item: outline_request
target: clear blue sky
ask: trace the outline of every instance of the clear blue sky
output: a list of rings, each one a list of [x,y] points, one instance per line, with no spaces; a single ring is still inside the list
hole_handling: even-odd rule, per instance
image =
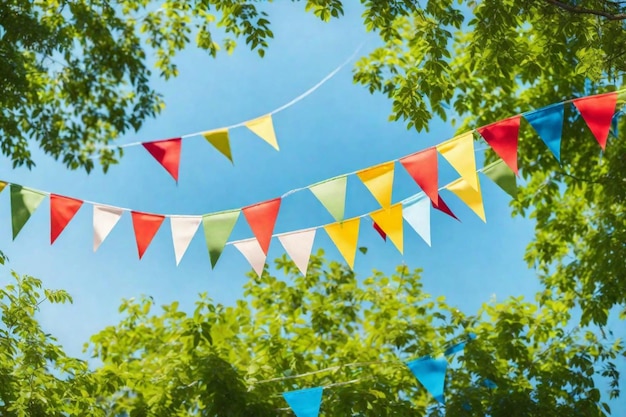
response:
[[[240,207],[282,195],[286,191],[415,152],[452,137],[454,130],[449,123],[434,122],[429,133],[408,132],[402,123],[388,122],[391,101],[352,83],[350,67],[345,69],[309,97],[274,117],[280,153],[243,128],[231,131],[234,166],[200,137],[184,140],[178,186],[141,146],[127,149],[123,161],[106,174],[69,171],[47,156],[37,156],[38,165],[33,171],[5,169],[4,180],[64,195],[153,213],[200,214]],[[6,215],[0,242],[16,271],[42,278],[46,287],[67,289],[74,297],[74,305],[45,307],[40,317],[46,330],[56,335],[70,354],[79,356],[90,335],[120,319],[117,310],[121,299],[150,294],[159,305],[178,300],[183,308],[191,309],[198,293],[206,291],[215,301],[229,304],[241,296],[249,265],[232,245],[226,248],[215,270],[211,270],[202,230],[196,235],[180,265],[176,268],[169,223],[165,222],[141,261],[137,254],[130,216],[127,212],[96,253],[92,251],[92,207],[85,205],[52,247],[49,243],[49,201],[42,203],[15,241],[11,243],[8,191],[0,195],[0,209]],[[162,139],[242,122],[271,111],[305,91],[342,62],[364,41],[363,54],[377,44],[376,37],[365,33],[356,3],[347,8],[345,18],[326,25],[303,11],[303,4],[284,2],[271,6],[272,31],[276,35],[264,60],[241,45],[232,56],[221,54],[216,60],[191,47],[178,57],[180,76],[171,82],[156,81],[157,88],[164,93],[167,108],[160,116],[147,122],[139,133],[122,139],[122,143]],[[367,255],[357,254],[355,270],[364,276],[374,269],[390,272],[403,261],[410,267],[423,267],[424,290],[436,296],[445,295],[450,303],[471,314],[495,296],[500,301],[511,295],[533,296],[539,284],[522,259],[524,249],[532,237],[533,224],[527,220],[510,217],[509,196],[486,179],[481,177],[487,220],[486,225],[451,193],[442,196],[463,222],[459,223],[439,212],[432,212],[432,249],[405,223],[405,251],[402,257],[391,243],[384,243],[365,218],[358,245],[370,248]],[[275,232],[284,232],[331,222],[331,217],[310,192],[304,191],[284,199]],[[361,215],[377,208],[377,203],[357,178],[349,178],[346,216]],[[420,190],[398,164],[393,199],[398,202]],[[325,233],[320,230],[313,249],[322,247],[333,260],[341,257]],[[235,240],[253,236],[242,216],[232,236]],[[281,245],[274,238],[268,259],[272,260],[284,253]],[[453,171],[440,159],[443,172],[442,184],[455,178]]]

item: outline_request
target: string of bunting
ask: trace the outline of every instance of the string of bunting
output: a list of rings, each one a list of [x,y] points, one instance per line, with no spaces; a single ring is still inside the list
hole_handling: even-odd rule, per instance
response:
[[[626,93],[626,89],[609,93],[579,98],[515,116],[465,133],[434,146],[400,158],[287,192],[283,196],[242,208],[201,215],[170,215],[147,213],[73,198],[12,184],[10,190],[13,240],[15,239],[30,217],[46,196],[50,196],[51,244],[56,240],[85,202],[93,206],[94,252],[98,249],[125,212],[130,212],[140,260],[166,218],[169,218],[177,266],[202,223],[212,268],[216,265],[226,245],[234,245],[248,261],[258,274],[262,273],[272,237],[276,237],[299,269],[305,275],[317,229],[325,230],[349,266],[353,269],[361,218],[371,217],[374,227],[386,241],[387,237],[403,253],[403,219],[430,245],[430,208],[434,208],[458,220],[440,195],[442,189],[452,192],[484,221],[486,221],[478,173],[482,172],[515,199],[516,195],[517,154],[520,120],[524,116],[559,161],[564,105],[571,102],[579,112],[603,150],[614,118],[619,94]],[[307,188],[321,203],[334,219],[334,223],[274,235],[274,226],[279,213],[282,198]],[[348,175],[356,175],[379,203],[380,209],[349,219],[344,218]],[[392,190],[396,162],[400,163],[423,191],[403,201],[392,204]],[[476,169],[474,132],[478,133],[502,159],[479,170]],[[440,188],[438,180],[438,154],[442,155],[461,177]],[[253,234],[253,238],[235,241],[228,240],[242,212]],[[7,186],[9,182],[0,182],[0,192]]]
[[[469,333],[459,342],[452,344],[444,350],[442,354],[436,355],[427,355],[410,361],[402,362],[418,381],[423,388],[440,404],[445,404],[445,382],[447,369],[449,364],[446,358],[464,350],[467,343],[473,341],[476,337],[473,333]],[[357,382],[362,381],[362,377],[350,381],[333,383],[327,385],[301,389],[282,393],[283,397],[296,417],[317,417],[320,411],[324,390]],[[360,366],[368,364],[355,363],[355,364],[340,365],[334,367],[299,375],[295,375],[281,378],[275,378],[265,381],[260,381],[255,384],[278,381],[303,377],[318,373],[325,372],[348,366]],[[492,389],[498,387],[493,381],[485,379],[480,383],[487,388]]]
[[[272,116],[290,107],[310,95],[338,73],[353,59],[362,47],[361,45],[341,64],[312,87],[297,97],[285,104],[260,117],[223,127],[187,134],[172,138],[152,141],[136,142],[120,145],[120,149],[142,145],[159,164],[178,182],[181,151],[183,139],[201,136],[232,163],[234,164],[230,141],[230,131],[236,128],[245,127],[270,145],[278,151],[279,147],[274,127]]]

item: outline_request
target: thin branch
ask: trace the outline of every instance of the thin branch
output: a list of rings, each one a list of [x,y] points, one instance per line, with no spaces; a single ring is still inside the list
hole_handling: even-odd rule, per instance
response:
[[[580,6],[576,6],[556,0],[544,0],[544,1],[562,9],[569,12],[577,14],[589,14],[602,17],[612,21],[626,20],[626,13],[619,13],[615,14],[605,11],[590,9]]]

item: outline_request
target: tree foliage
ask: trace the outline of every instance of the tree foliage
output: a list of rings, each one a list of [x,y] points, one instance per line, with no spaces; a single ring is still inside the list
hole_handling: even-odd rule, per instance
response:
[[[401,266],[390,276],[377,272],[360,280],[345,265],[326,261],[321,252],[313,258],[306,278],[300,275],[295,265],[284,257],[276,261],[276,267],[284,272],[284,280],[265,272],[261,278],[251,275],[245,286],[246,297],[230,307],[214,303],[203,293],[190,313],[181,310],[176,302],[154,311],[154,301],[149,297],[124,301],[121,306],[122,320],[93,336],[89,348],[94,360],[90,371],[84,362],[65,356],[59,346],[38,325],[35,315],[42,301],[71,301],[67,293],[42,290],[39,280],[14,274],[14,282],[0,290],[2,317],[0,364],[0,405],[3,416],[205,416],[216,417],[293,415],[280,395],[284,391],[326,385],[322,407],[324,415],[398,416],[411,414],[433,416],[606,416],[609,410],[606,400],[619,394],[618,373],[612,361],[624,351],[620,341],[572,326],[567,303],[554,299],[542,306],[517,298],[485,304],[476,315],[468,315],[447,304],[444,297],[433,298],[422,290],[420,271]],[[439,405],[418,383],[403,362],[420,356],[441,354],[452,342],[466,341],[465,350],[455,354],[447,373],[445,408]],[[612,390],[602,393],[596,384],[603,379]]]

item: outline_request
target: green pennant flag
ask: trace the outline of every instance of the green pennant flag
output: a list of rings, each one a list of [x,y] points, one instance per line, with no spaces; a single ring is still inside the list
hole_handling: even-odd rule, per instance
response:
[[[21,230],[32,214],[45,198],[46,194],[14,184],[10,184],[11,211],[12,215],[12,221],[13,241]]]
[[[210,257],[212,268],[214,268],[231,234],[240,214],[240,209],[236,210],[204,215],[202,221],[206,242]]]
[[[483,168],[482,172],[502,189],[514,198],[517,198],[517,192],[516,177],[513,171],[506,165],[502,159],[501,159]]]
[[[231,150],[229,137],[229,133],[228,129],[221,129],[214,131],[206,132],[202,134],[207,141],[211,144],[221,153],[225,156],[233,163],[232,153]]]
[[[330,213],[338,223],[344,220],[345,204],[347,181],[347,176],[340,176],[309,187],[311,191]]]

